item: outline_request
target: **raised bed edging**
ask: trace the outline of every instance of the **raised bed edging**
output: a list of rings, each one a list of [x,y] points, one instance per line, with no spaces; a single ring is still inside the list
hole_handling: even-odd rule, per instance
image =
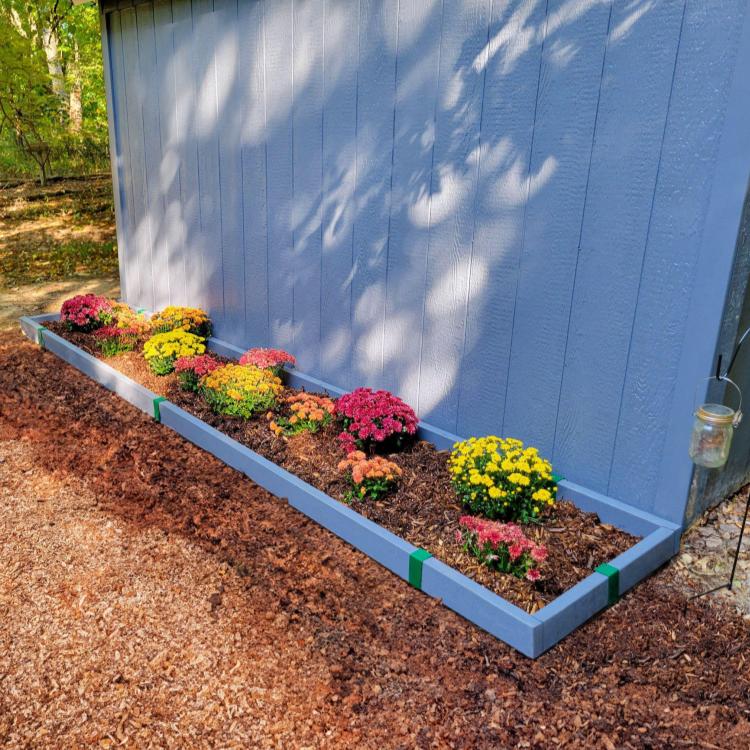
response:
[[[440,600],[447,606],[532,659],[537,657],[612,602],[609,577],[614,570],[619,596],[654,571],[679,550],[681,527],[565,480],[558,482],[558,492],[583,510],[597,513],[603,521],[643,537],[637,544],[589,576],[537,612],[529,614],[387,530],[212,427],[43,327],[45,321],[59,319],[56,314],[21,318],[20,323],[25,335],[157,420],[242,473],[405,580]],[[287,374],[289,385],[341,395],[342,390],[292,369]],[[419,436],[444,450],[462,438],[421,422]],[[242,352],[238,348],[212,337],[209,347],[221,355],[237,358]]]

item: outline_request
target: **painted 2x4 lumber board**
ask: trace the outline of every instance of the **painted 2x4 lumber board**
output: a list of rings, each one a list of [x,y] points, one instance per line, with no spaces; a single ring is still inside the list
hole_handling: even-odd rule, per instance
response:
[[[254,452],[170,403],[161,404],[162,423],[195,444],[207,450],[277,496],[288,499],[290,505],[323,526],[403,579],[408,580],[409,557],[416,550],[414,546],[364,517]],[[533,617],[435,559],[431,558],[423,564],[422,591],[443,600],[449,607],[531,657],[539,649],[533,634],[538,625]]]
[[[23,334],[34,343],[39,343],[39,331],[43,326],[33,317],[25,316],[20,318],[19,322]]]
[[[645,537],[660,529],[665,529],[670,533],[673,539],[673,553],[678,552],[681,532],[680,526],[664,519],[567,480],[563,480],[558,483],[558,497],[563,497],[571,501],[579,508],[584,511],[597,513],[601,520],[636,536]]]
[[[287,498],[291,505],[408,581],[409,557],[416,550],[414,546],[382,528],[179,408],[164,400],[161,405],[161,420],[184,437],[246,475],[276,495]],[[447,606],[528,656],[536,657],[596,613],[600,607],[602,578],[606,588],[607,578],[596,572],[533,616],[529,615],[446,565],[431,558],[423,565],[421,590],[441,598]],[[621,592],[671,556],[672,531],[661,528],[616,560],[626,573]],[[107,385],[101,378],[110,368],[89,355],[77,360],[55,352],[102,384]],[[21,321],[25,333],[35,339],[41,326],[34,319],[26,318]],[[88,371],[79,365],[92,359],[99,367]],[[51,341],[68,343],[48,331]],[[119,378],[135,386],[139,385],[118,373]],[[67,353],[76,348],[69,344],[63,351]],[[148,393],[153,407],[154,394]]]
[[[153,404],[157,395],[98,359],[92,356],[45,328],[43,335],[44,347],[51,352],[111,391],[115,392],[124,399],[147,414],[153,415]]]
[[[161,422],[196,445],[205,449],[224,462],[241,472],[276,496],[287,499],[290,505],[300,511],[404,579],[408,580],[409,557],[416,547],[369,520],[241,444],[171,403],[165,401],[161,406]]]
[[[429,595],[440,599],[446,606],[493,635],[530,657],[535,658],[541,651],[542,626],[538,619],[506,601],[492,592],[432,556],[423,563],[422,578],[422,590]]]
[[[162,402],[161,407],[161,421],[180,435],[244,474],[276,496],[287,499],[290,505],[405,580],[409,580],[409,558],[417,548],[256,453],[169,402]],[[421,590],[429,595],[440,598],[447,606],[528,656],[536,656],[539,650],[538,623],[534,618],[443,563],[430,558],[423,565]]]
[[[608,606],[608,578],[600,573],[594,572],[538,611],[534,613],[534,618],[541,622],[541,640],[539,653],[546,651]]]
[[[610,562],[611,565],[619,570],[619,594],[621,595],[641,581],[669,560],[675,554],[674,533],[667,528],[658,528],[643,539]]]

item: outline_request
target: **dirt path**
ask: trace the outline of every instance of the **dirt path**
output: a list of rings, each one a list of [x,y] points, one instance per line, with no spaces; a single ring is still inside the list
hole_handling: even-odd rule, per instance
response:
[[[0,288],[0,331],[16,331],[18,327],[18,320],[21,316],[39,314],[45,312],[58,312],[64,300],[76,294],[93,293],[115,298],[119,298],[119,280],[113,276],[102,278],[77,278],[32,284],[11,288]]]
[[[413,589],[259,488],[16,334],[0,337],[0,645],[0,745],[7,747],[207,747],[350,748],[747,747],[750,734],[750,670],[746,667],[750,636],[741,618],[701,602],[690,606],[676,590],[669,571],[663,572],[535,662],[529,661]]]

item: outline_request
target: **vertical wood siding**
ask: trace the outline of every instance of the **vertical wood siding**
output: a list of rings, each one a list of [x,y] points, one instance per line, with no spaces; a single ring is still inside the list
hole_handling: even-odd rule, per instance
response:
[[[148,308],[177,303],[206,306],[219,336],[239,346],[272,345],[293,350],[301,368],[344,388],[363,384],[394,389],[436,425],[463,435],[496,432],[532,441],[571,479],[649,510],[654,508],[673,393],[671,389],[684,343],[687,307],[746,0],[630,0],[157,0],[107,14],[108,56],[119,181],[123,287],[129,302]]]

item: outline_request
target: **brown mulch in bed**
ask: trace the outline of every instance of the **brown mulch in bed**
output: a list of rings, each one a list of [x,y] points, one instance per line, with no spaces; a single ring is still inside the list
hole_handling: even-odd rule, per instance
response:
[[[535,583],[492,571],[463,550],[454,539],[462,509],[452,488],[446,465],[447,455],[421,440],[388,457],[398,463],[404,473],[397,490],[378,502],[357,502],[353,507],[356,511],[431,554],[528,612],[534,612],[589,575],[599,564],[610,561],[636,543],[634,537],[600,521],[596,514],[582,512],[570,502],[557,502],[553,514],[542,523],[523,526],[528,537],[548,548],[548,559],[541,565],[542,579]],[[215,415],[202,397],[182,390],[175,375],[160,377],[153,374],[140,353],[133,351],[106,359],[107,363],[145,386],[338,500],[343,501],[348,488],[347,480],[336,468],[343,455],[335,439],[339,431],[333,422],[316,434],[302,433],[288,438],[275,437],[263,417],[246,420]],[[49,328],[95,356],[99,354],[90,334],[71,332],[61,323],[51,323]]]
[[[663,570],[534,662],[527,659],[406,584],[231,469],[16,334],[0,342],[0,463],[9,466],[0,495],[0,745],[11,747],[152,747],[491,748],[746,748],[750,737],[750,632],[740,617],[700,600],[688,603]]]

